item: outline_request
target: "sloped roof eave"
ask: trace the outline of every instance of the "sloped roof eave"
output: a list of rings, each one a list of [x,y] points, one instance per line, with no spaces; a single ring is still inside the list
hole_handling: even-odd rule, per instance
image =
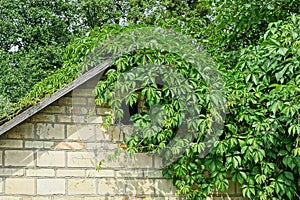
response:
[[[19,124],[23,122],[27,119],[43,109],[54,102],[62,97],[72,91],[76,88],[99,74],[109,67],[110,63],[110,61],[109,60],[104,62],[98,66],[93,68],[87,72],[80,76],[70,83],[50,96],[46,98],[37,104],[33,106],[30,107],[19,114],[12,119],[0,126],[0,135],[1,135],[8,131]]]

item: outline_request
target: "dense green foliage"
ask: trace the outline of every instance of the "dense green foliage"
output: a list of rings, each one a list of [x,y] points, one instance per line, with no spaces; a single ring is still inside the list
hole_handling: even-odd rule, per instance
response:
[[[99,98],[95,101],[99,104],[109,103],[113,108],[120,107],[115,104],[112,98],[117,85],[117,80],[132,69],[142,70],[141,66],[156,64],[171,66],[183,77],[189,79],[188,85],[196,92],[199,104],[200,122],[196,128],[199,132],[179,159],[164,169],[164,175],[172,179],[179,192],[189,199],[203,199],[215,189],[224,190],[228,188],[228,171],[232,176],[232,180],[241,183],[243,195],[252,199],[298,199],[300,195],[300,53],[300,17],[298,1],[284,1],[274,0],[269,2],[259,1],[244,3],[244,1],[209,1],[211,12],[204,1],[166,1],[144,1],[132,0],[120,7],[121,1],[114,1],[110,8],[116,12],[97,19],[97,9],[82,4],[90,26],[103,24],[107,19],[115,19],[115,23],[127,14],[127,23],[136,23],[169,27],[194,37],[210,52],[219,70],[223,74],[224,89],[227,101],[227,108],[224,132],[212,151],[204,158],[199,157],[206,145],[203,141],[205,135],[209,133],[211,113],[210,112],[211,100],[209,96],[209,88],[194,66],[182,57],[173,53],[152,49],[138,49],[117,58],[95,89],[95,93]],[[175,135],[183,120],[182,108],[178,100],[173,98],[168,88],[152,83],[147,84],[126,96],[126,102],[131,105],[143,99],[146,109],[132,116],[133,125],[139,130],[148,130],[139,135],[127,138],[124,145],[129,153],[133,154],[140,151],[162,152]],[[52,93],[78,76],[88,54],[112,35],[139,28],[140,26],[123,27],[115,25],[106,25],[91,31],[84,37],[73,40],[66,50],[64,67],[57,73],[38,84],[34,88],[21,102],[17,111]],[[159,102],[167,114],[161,121],[157,122],[151,116],[151,107]],[[150,129],[153,122],[160,123],[161,129]],[[0,111],[9,112],[14,108],[1,106]],[[109,6],[110,0],[98,2],[100,6]],[[157,77],[157,73],[149,73],[149,79]],[[0,96],[0,101],[9,102],[5,96]],[[122,111],[115,113],[117,118],[122,118]],[[0,62],[10,62],[4,59]],[[150,12],[145,15],[145,10]],[[97,2],[92,0],[85,2]]]
[[[17,102],[19,98],[25,95],[35,83],[48,76],[62,66],[62,57],[65,46],[69,43],[73,33],[77,35],[78,31],[76,24],[76,17],[72,15],[76,9],[72,4],[61,0],[53,2],[39,1],[26,1],[22,0],[12,1],[0,0],[0,72],[1,76],[0,83],[0,94],[6,97],[10,101]],[[72,28],[73,30],[68,30]]]
[[[53,74],[47,77],[41,81],[35,84],[29,92],[16,103],[11,103],[8,98],[4,96],[0,96],[1,105],[0,112],[2,117],[10,119],[23,110],[39,102],[44,98],[47,97],[60,89],[72,81],[79,76],[82,72],[82,66],[85,60],[86,55],[103,42],[107,38],[115,33],[118,33],[119,31],[114,32],[114,26],[105,25],[101,28],[96,28],[90,31],[91,35],[97,34],[98,37],[91,38],[87,37],[85,39],[79,38],[73,40],[72,45],[69,45],[66,49],[62,59],[64,62],[63,66],[59,69]],[[123,30],[123,28],[120,29]]]
[[[261,36],[263,36],[268,27],[269,23],[275,22],[279,20],[283,20],[292,15],[299,13],[299,2],[294,0],[289,0],[285,1],[277,0],[263,1],[265,0],[246,1],[236,0],[224,1],[214,0],[210,2],[216,6],[214,12],[213,17],[215,17],[215,21],[210,29],[210,33],[213,38],[211,41],[215,47],[220,46],[228,50],[235,50],[238,48],[245,47],[251,44],[256,44]]]
[[[299,119],[300,101],[299,83],[300,79],[299,54],[299,29],[300,17],[291,17],[285,21],[270,23],[264,35],[258,39],[258,44],[232,52],[224,52],[220,55],[215,55],[214,57],[224,75],[228,109],[226,119],[224,134],[214,150],[202,160],[194,157],[183,157],[176,164],[164,172],[176,180],[175,184],[191,197],[195,198],[201,194],[207,195],[212,189],[214,183],[218,189],[226,188],[228,183],[225,177],[227,171],[231,172],[234,180],[242,184],[243,194],[251,199],[299,199],[300,184],[299,179],[300,161],[299,140],[300,123]],[[195,179],[195,177],[203,176],[203,171],[209,171],[211,175],[207,178]],[[203,170],[191,169],[194,165],[201,166]],[[196,188],[202,192],[195,192],[195,185],[200,187]],[[192,176],[186,176],[187,172]]]
[[[202,16],[207,10],[207,8],[201,9],[198,5],[199,15],[196,11],[195,3],[191,4],[186,1],[164,1],[160,3],[157,1],[145,1],[128,0],[124,1],[106,0],[79,0],[69,1],[59,0],[52,2],[51,1],[1,0],[0,3],[0,94],[7,100],[1,101],[2,107],[11,107],[13,103],[17,103],[21,97],[24,97],[28,91],[32,89],[33,85],[43,79],[49,76],[63,66],[63,55],[67,44],[75,37],[81,36],[82,32],[104,24],[133,24],[137,23],[146,24],[163,24],[161,20],[167,20],[171,25],[174,21],[174,16],[180,16],[179,13],[190,13],[189,15],[197,14],[197,16]],[[148,11],[157,3],[161,4],[156,13],[162,13],[160,17],[154,20],[154,13],[149,15]],[[178,28],[186,19],[193,19],[182,16]],[[6,111],[0,112],[0,116],[6,115],[8,108]],[[139,20],[134,17],[139,15]]]
[[[99,1],[89,0],[83,1],[79,0],[71,1],[58,0],[54,1],[43,1],[35,0],[31,1],[23,0],[0,0],[0,94],[7,99],[4,103],[9,106],[11,102],[15,103],[28,92],[32,88],[34,84],[47,77],[62,67],[65,48],[70,41],[75,37],[80,36],[82,31],[108,23],[113,23],[111,16],[103,15],[103,13],[110,14],[110,10],[114,10],[113,5],[113,1]],[[1,117],[4,114],[0,113]]]
[[[204,198],[212,192],[214,187],[221,191],[228,188],[227,172],[231,173],[233,181],[238,181],[242,186],[244,196],[254,199],[296,199],[299,194],[300,149],[299,144],[300,128],[299,117],[300,99],[299,48],[300,34],[299,29],[300,17],[294,16],[282,21],[270,23],[265,34],[259,38],[257,45],[252,45],[242,49],[238,52],[226,52],[214,55],[220,70],[223,74],[227,101],[227,113],[224,132],[219,141],[215,143],[216,147],[204,158],[199,157],[205,147],[203,140],[203,135],[208,134],[210,124],[209,101],[206,84],[192,66],[179,56],[171,53],[144,49],[129,53],[118,59],[106,73],[104,81],[100,81],[95,91],[99,98],[97,102],[101,104],[107,103],[115,108],[115,102],[112,98],[119,78],[128,70],[135,68],[136,73],[140,70],[139,66],[157,63],[174,67],[184,76],[189,77],[189,84],[197,93],[201,110],[200,121],[197,134],[194,140],[186,150],[183,156],[164,170],[164,176],[172,178],[179,191],[190,199],[199,199]],[[149,110],[155,104],[160,103],[167,113],[166,120],[162,120],[163,127],[161,130],[149,125],[155,121],[149,112],[141,112],[131,117],[138,134],[126,139],[126,150],[131,154],[142,151],[162,152],[173,137],[183,118],[178,101],[170,96],[168,87],[161,87],[153,82],[149,82],[133,92],[130,85],[124,85],[124,91],[131,91],[125,99],[129,105],[135,104],[141,96]],[[77,41],[73,48],[79,47],[81,49],[92,41],[93,47],[98,37],[102,40],[103,33],[92,32],[86,39]],[[109,27],[108,32],[118,33],[128,29]],[[122,118],[122,112],[115,112],[115,118]],[[151,81],[151,76],[156,77],[157,73],[148,76]]]

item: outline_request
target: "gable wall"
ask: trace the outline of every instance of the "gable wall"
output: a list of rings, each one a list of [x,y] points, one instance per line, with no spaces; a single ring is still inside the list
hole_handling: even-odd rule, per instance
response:
[[[118,127],[113,126],[106,130],[99,126],[103,121],[105,115],[111,111],[107,108],[102,108],[94,106],[94,96],[91,91],[99,79],[95,78],[52,104],[13,129],[0,136],[0,172],[0,199],[21,200],[100,200],[159,199],[180,199],[175,193],[175,189],[170,181],[163,179],[161,173],[161,159],[154,156],[150,157],[144,154],[138,154],[134,160],[129,158],[122,153],[117,160],[109,162],[108,158],[122,142],[124,134]],[[225,196],[229,195],[236,200],[240,199],[240,188],[231,182],[231,188]],[[95,170],[100,160],[104,162],[100,171]]]

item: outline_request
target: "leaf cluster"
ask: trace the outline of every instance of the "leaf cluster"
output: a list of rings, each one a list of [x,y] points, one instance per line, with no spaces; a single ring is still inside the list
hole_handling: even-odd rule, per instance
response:
[[[121,101],[113,95],[116,88],[127,95],[121,95],[130,107],[142,97],[149,112],[141,112],[131,117],[136,132],[126,139],[126,150],[132,155],[138,152],[163,152],[165,157],[169,157],[168,150],[163,151],[174,137],[184,118],[181,111],[182,106],[172,95],[170,88],[154,84],[160,69],[149,70],[149,76],[142,80],[130,73],[130,69],[145,70],[139,65],[156,64],[171,66],[189,80],[188,84],[196,92],[199,103],[199,116],[197,123],[197,134],[186,147],[184,141],[191,141],[181,136],[182,145],[178,143],[177,149],[171,149],[170,154],[181,150],[182,146],[186,148],[182,156],[178,157],[175,162],[164,169],[164,176],[172,178],[179,191],[190,199],[198,199],[205,198],[215,190],[225,191],[229,186],[229,179],[241,184],[243,195],[251,199],[294,199],[299,197],[300,142],[300,107],[299,42],[300,36],[299,28],[300,16],[291,16],[287,20],[270,23],[264,35],[259,38],[257,45],[249,45],[238,52],[227,52],[219,54],[217,50],[212,52],[224,79],[227,102],[227,113],[224,131],[218,142],[214,143],[215,147],[204,159],[198,156],[206,149],[203,143],[203,135],[207,134],[210,126],[209,115],[210,98],[202,77],[194,70],[192,65],[179,56],[165,52],[142,49],[125,55],[117,60],[113,66],[106,73],[106,79],[100,81],[95,90],[99,104],[108,104],[115,108],[121,108]],[[151,117],[151,108],[158,103],[163,106],[164,115],[156,120]],[[123,110],[115,110],[115,116],[110,119],[123,117]],[[142,88],[129,84],[140,81]],[[116,81],[123,78],[122,84],[118,85]],[[153,80],[149,82],[142,84],[146,80]],[[168,81],[175,84],[176,80]],[[159,112],[156,116],[160,116]]]

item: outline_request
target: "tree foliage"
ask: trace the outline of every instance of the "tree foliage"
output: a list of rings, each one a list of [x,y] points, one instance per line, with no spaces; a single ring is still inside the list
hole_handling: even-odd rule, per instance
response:
[[[118,24],[122,23],[126,15],[126,11],[128,10],[128,5],[127,7],[128,2],[127,0],[123,1],[117,0],[78,0],[79,5],[80,9],[80,12],[78,13],[82,18],[84,26],[85,26],[89,28],[93,28],[97,26],[101,26],[104,24]]]
[[[245,47],[249,45],[254,45],[258,43],[259,38],[263,36],[267,29],[269,24],[280,20],[284,20],[291,15],[299,14],[299,2],[295,0],[290,0],[286,1],[276,0],[264,1],[262,0],[250,1],[232,0],[226,1],[210,0],[210,5],[214,7],[212,17],[214,19],[209,30],[212,44],[215,46],[220,46],[228,50],[234,50]]]
[[[11,1],[1,0],[0,7],[0,47],[1,65],[0,72],[1,76],[0,85],[0,94],[5,95],[11,102],[17,102],[19,98],[25,95],[28,90],[37,82],[46,77],[62,66],[62,57],[65,47],[71,39],[73,34],[78,34],[78,20],[74,14],[76,10],[75,4],[61,0],[55,1],[29,1],[21,0]]]

